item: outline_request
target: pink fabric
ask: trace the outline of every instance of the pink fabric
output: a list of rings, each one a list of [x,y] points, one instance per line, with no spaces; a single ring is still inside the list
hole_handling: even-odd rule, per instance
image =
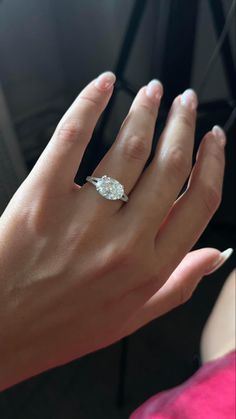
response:
[[[164,391],[152,397],[137,409],[130,417],[130,419],[235,419],[235,361],[236,353],[235,351],[215,361],[207,363],[198,370],[193,377],[183,384],[170,390]]]

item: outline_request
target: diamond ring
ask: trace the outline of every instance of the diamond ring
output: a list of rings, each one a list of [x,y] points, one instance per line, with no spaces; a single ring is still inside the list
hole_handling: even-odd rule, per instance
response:
[[[96,189],[99,194],[105,198],[109,200],[119,200],[119,199],[125,202],[129,201],[128,200],[128,196],[125,194],[124,190],[124,186],[115,179],[111,177],[105,175],[101,177],[101,178],[89,176],[86,177],[86,181],[87,181],[96,186]]]

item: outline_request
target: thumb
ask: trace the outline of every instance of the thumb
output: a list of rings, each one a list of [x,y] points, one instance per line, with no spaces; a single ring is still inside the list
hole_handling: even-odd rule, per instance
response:
[[[229,258],[233,251],[233,249],[228,249],[223,252],[213,248],[204,248],[202,249],[193,251],[187,254],[165,283],[134,315],[127,326],[128,334],[143,326],[152,320],[162,315],[176,307],[186,302],[192,295],[195,289],[203,276],[211,273],[218,269]]]

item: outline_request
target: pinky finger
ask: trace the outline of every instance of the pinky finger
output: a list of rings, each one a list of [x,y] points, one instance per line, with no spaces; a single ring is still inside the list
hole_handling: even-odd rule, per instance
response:
[[[125,334],[128,335],[148,323],[152,320],[164,314],[189,300],[203,276],[210,274],[220,268],[230,256],[234,250],[228,249],[223,252],[213,248],[204,248],[202,249],[193,251],[187,254],[182,261],[171,275],[165,284],[139,309],[126,326]]]

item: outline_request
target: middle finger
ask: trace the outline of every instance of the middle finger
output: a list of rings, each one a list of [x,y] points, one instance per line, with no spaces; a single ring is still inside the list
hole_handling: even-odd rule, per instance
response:
[[[171,108],[165,128],[160,138],[155,155],[151,163],[145,171],[131,195],[129,204],[122,209],[124,218],[129,224],[131,219],[134,227],[142,225],[145,231],[148,231],[155,236],[159,228],[179,194],[191,171],[196,119],[197,97],[193,90],[187,89],[182,95],[177,97],[174,101]]]

